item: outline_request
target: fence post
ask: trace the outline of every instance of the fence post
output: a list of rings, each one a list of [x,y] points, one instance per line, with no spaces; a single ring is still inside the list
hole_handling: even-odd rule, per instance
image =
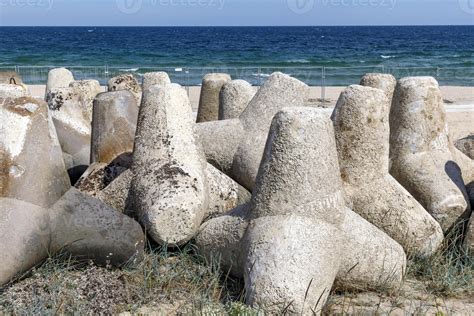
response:
[[[261,68],[259,65],[257,73],[258,75],[258,86],[261,86],[262,82],[261,81]]]
[[[325,68],[324,65],[321,69],[321,100],[324,105],[325,102],[325,78],[326,80],[325,73]]]
[[[189,74],[189,69],[188,67],[184,67],[185,76],[184,81],[185,79],[185,85],[188,97],[189,99],[190,95],[190,91]]]

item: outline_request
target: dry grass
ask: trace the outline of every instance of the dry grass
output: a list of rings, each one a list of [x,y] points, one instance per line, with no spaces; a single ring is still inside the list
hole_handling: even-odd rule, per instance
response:
[[[115,314],[124,312],[146,314],[152,313],[169,314],[258,315],[264,312],[252,309],[244,305],[243,281],[229,278],[226,273],[220,272],[219,265],[215,262],[206,262],[196,254],[194,247],[190,244],[182,249],[170,251],[165,247],[148,246],[144,261],[136,267],[126,267],[119,269],[101,268],[88,263],[76,262],[63,255],[50,258],[27,274],[23,279],[6,286],[0,290],[0,310],[7,313],[24,314]],[[408,279],[423,284],[430,297],[468,297],[474,295],[474,258],[466,253],[459,245],[459,240],[451,237],[438,253],[429,258],[413,258],[409,259]],[[334,292],[324,312],[346,310],[358,311],[360,301],[360,294],[352,292]],[[379,312],[407,306],[407,297],[402,293],[374,293],[375,297],[380,294]],[[366,296],[363,300],[375,303],[374,298]]]
[[[18,314],[114,314],[124,312],[139,313],[160,312],[166,314],[174,314],[178,313],[189,314],[204,313],[238,315],[244,314],[249,315],[258,313],[241,303],[242,282],[228,278],[220,272],[218,265],[206,263],[196,255],[192,246],[188,245],[183,249],[169,252],[165,247],[157,248],[149,247],[145,259],[139,266],[120,269],[101,268],[93,265],[76,262],[63,255],[50,258],[29,273],[26,278],[0,289],[0,308],[3,312]]]
[[[455,297],[461,295],[474,296],[474,258],[472,253],[468,253],[462,246],[462,237],[465,224],[463,223],[454,228],[451,233],[445,240],[441,248],[435,254],[430,257],[425,258],[415,257],[409,259],[408,270],[408,276],[415,278],[425,284],[432,294],[443,297]]]

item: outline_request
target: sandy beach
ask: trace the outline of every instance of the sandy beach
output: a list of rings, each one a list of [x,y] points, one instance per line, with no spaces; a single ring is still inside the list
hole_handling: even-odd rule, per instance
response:
[[[472,105],[474,106],[474,87],[448,86],[440,86],[444,99],[447,106]],[[340,94],[345,87],[341,86],[335,87],[325,87],[325,98],[329,103],[329,105],[334,106]],[[186,87],[193,109],[197,109],[201,87],[199,86],[192,86]],[[29,88],[32,95],[36,97],[44,97],[45,85],[28,85]],[[312,86],[310,89],[310,99],[320,99],[322,95],[322,88],[318,86]],[[105,92],[105,87],[103,87],[103,88]]]

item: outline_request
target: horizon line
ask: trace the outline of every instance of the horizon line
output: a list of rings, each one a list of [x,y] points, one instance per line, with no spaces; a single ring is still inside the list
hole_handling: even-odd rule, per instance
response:
[[[474,24],[390,24],[383,24],[365,25],[356,24],[352,25],[128,25],[124,26],[116,25],[0,25],[0,28],[5,27],[111,27],[134,28],[157,27],[175,27],[179,28],[192,27],[211,27],[215,28],[232,27],[402,27],[425,26],[470,26],[474,27]]]

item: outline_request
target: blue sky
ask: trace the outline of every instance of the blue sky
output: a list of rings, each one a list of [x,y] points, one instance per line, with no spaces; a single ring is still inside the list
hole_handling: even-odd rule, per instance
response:
[[[474,25],[474,0],[0,0],[0,25],[22,25],[45,26],[67,25],[100,26],[106,25],[117,26],[173,26],[276,25],[432,25],[461,24]]]

